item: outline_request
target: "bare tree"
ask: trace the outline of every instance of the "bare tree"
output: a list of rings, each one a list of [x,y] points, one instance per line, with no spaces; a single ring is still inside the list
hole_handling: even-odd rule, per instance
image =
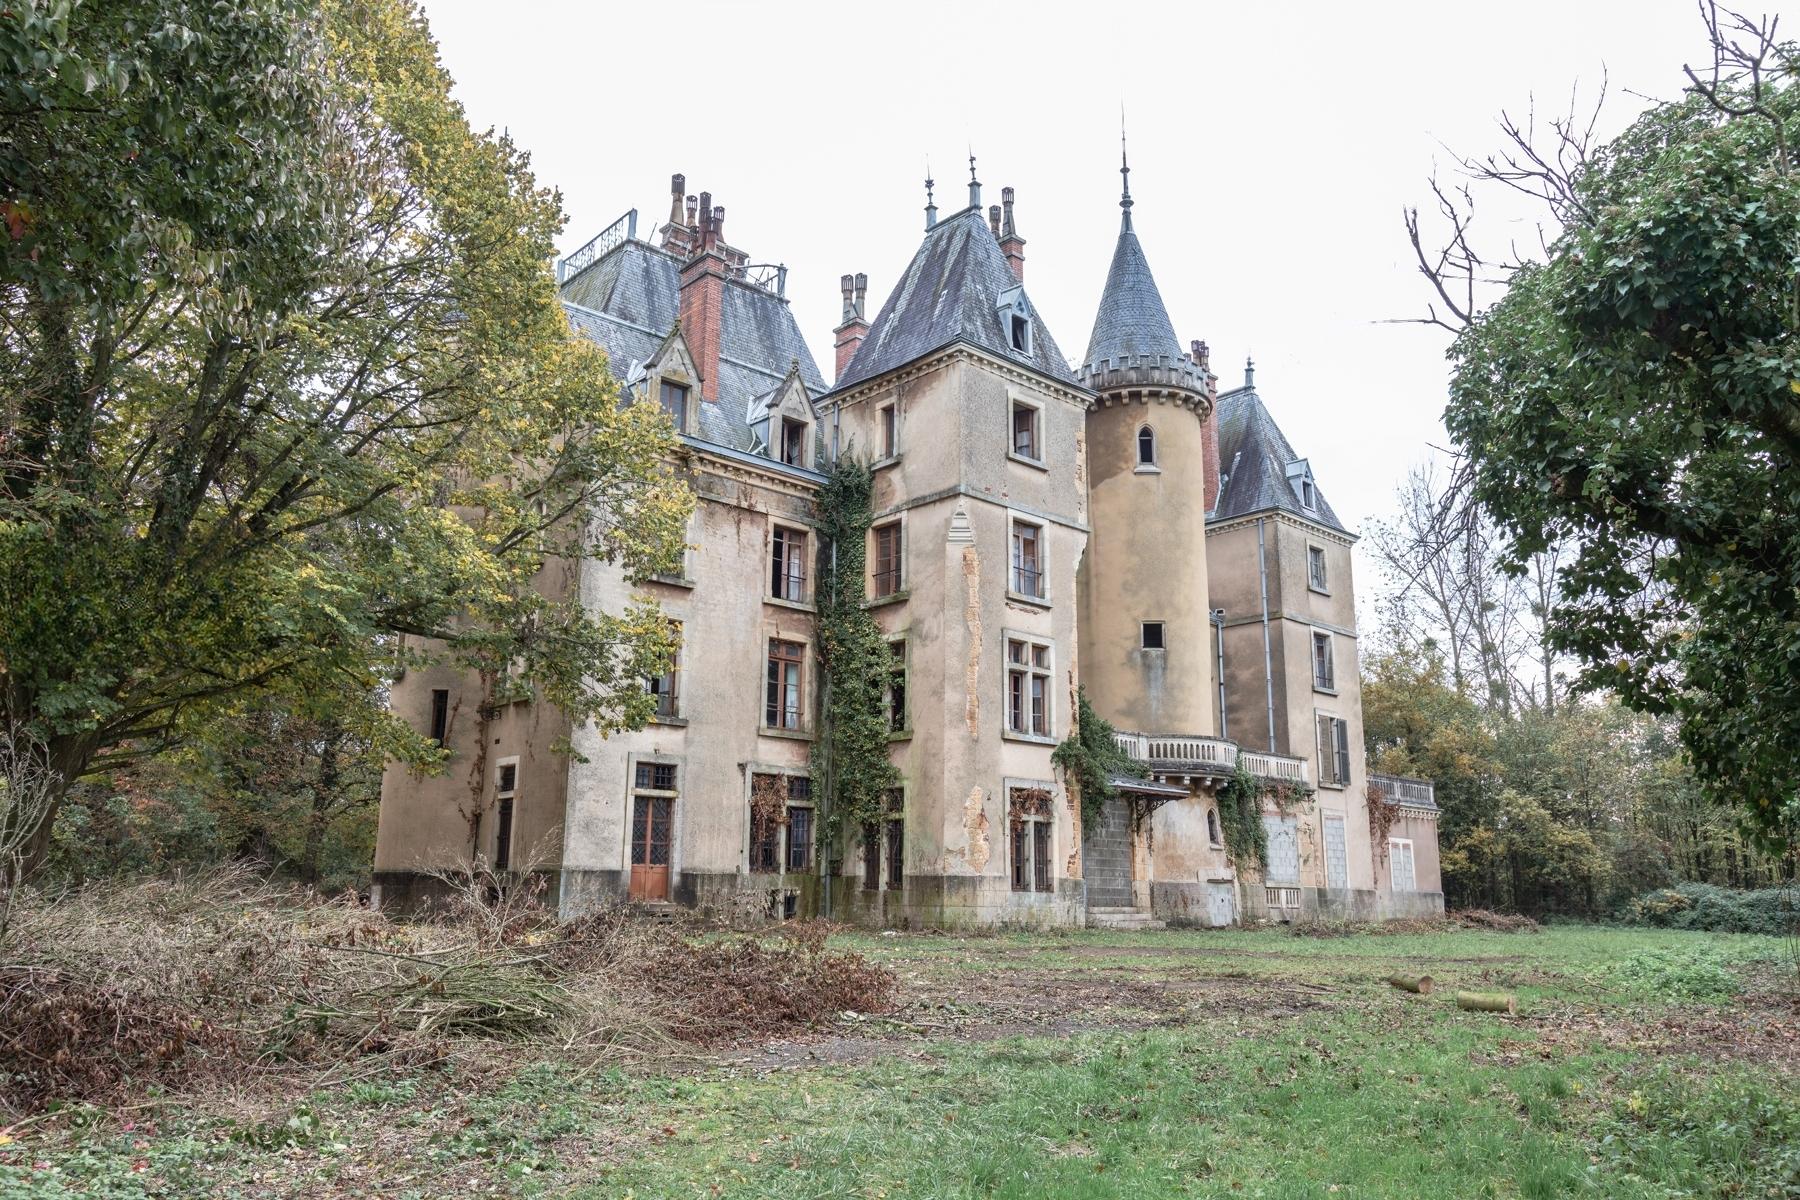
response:
[[[14,900],[23,879],[27,852],[62,792],[61,783],[45,744],[17,723],[0,724],[0,945],[5,943]]]

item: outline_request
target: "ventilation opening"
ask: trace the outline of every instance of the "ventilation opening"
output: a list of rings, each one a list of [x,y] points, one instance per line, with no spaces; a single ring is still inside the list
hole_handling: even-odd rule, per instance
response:
[[[1164,622],[1143,622],[1141,626],[1141,648],[1149,650],[1165,650]]]

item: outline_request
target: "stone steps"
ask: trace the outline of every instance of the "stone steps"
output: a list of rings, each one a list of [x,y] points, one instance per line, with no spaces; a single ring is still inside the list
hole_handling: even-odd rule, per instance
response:
[[[1087,914],[1087,927],[1122,930],[1167,929],[1166,922],[1153,916],[1146,910],[1128,906],[1095,906],[1089,908]]]

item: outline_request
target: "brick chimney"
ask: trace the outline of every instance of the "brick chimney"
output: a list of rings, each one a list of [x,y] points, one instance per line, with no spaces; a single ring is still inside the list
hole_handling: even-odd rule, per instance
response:
[[[680,269],[679,318],[684,338],[701,377],[701,395],[703,400],[717,403],[723,297],[729,266],[719,251],[724,209],[713,207],[711,193],[702,192],[699,198],[697,247]]]
[[[1014,188],[1004,187],[1002,191],[1002,206],[998,232],[999,244],[1016,279],[1022,284],[1024,271],[1024,252],[1025,240],[1017,234],[1014,224],[1013,210],[1014,202]]]
[[[843,301],[843,321],[835,331],[835,378],[841,379],[871,327],[865,317],[865,305],[867,282],[866,274],[859,273],[854,275],[846,274],[840,278]]]
[[[1191,357],[1206,379],[1207,393],[1211,404],[1202,429],[1204,485],[1204,502],[1207,513],[1215,509],[1220,489],[1220,456],[1218,440],[1218,429],[1216,377],[1210,372],[1208,344],[1195,339],[1191,344]]]

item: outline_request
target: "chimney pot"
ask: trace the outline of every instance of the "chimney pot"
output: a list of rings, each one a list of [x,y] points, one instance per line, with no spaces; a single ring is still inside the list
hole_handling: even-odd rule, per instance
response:
[[[843,274],[840,282],[843,302],[842,321],[849,322],[856,314],[855,297],[855,276],[851,274]]]
[[[669,223],[678,225],[682,223],[682,213],[685,178],[683,174],[674,174],[671,179],[671,187],[672,197]]]
[[[723,233],[723,226],[725,215],[725,206],[716,206],[712,211],[713,218],[712,223],[712,231],[715,242],[720,243],[724,242]]]
[[[1002,205],[1003,209],[1002,228],[1006,234],[1012,234],[1014,230],[1013,214],[1014,198],[1014,189],[1010,186],[1002,188]]]
[[[1001,233],[1001,206],[992,204],[989,208],[989,221],[992,232],[998,238]]]

